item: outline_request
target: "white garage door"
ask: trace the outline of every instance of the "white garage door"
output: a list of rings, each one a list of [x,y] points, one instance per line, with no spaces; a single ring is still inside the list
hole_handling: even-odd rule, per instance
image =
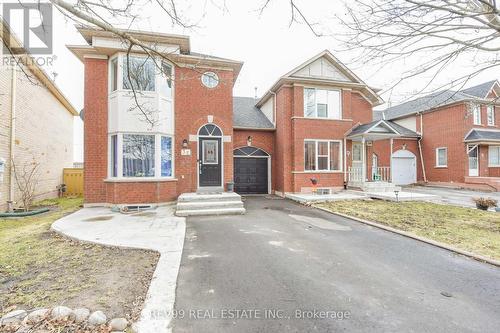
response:
[[[401,185],[405,185],[409,184],[416,183],[416,156],[409,151],[405,150],[399,150],[394,152],[392,156],[392,180],[394,184]]]

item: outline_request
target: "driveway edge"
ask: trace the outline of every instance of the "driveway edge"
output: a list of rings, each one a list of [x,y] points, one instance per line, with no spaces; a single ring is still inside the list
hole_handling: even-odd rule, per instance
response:
[[[375,222],[366,220],[348,215],[342,213],[329,210],[321,207],[311,206],[322,211],[365,224],[394,233],[410,238],[441,248],[466,256],[478,261],[487,263],[495,266],[500,267],[500,261],[495,260],[463,250],[456,248],[452,246],[410,233],[400,230]]]

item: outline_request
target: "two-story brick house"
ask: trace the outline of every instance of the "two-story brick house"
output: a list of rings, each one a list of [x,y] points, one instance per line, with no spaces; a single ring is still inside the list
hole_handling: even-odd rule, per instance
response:
[[[387,109],[379,116],[419,133],[420,137],[419,147],[412,145],[417,159],[416,167],[419,181],[438,182],[449,182],[479,184],[486,184],[500,191],[500,102],[498,98],[500,94],[500,84],[495,80],[459,91],[447,90],[434,93]]]
[[[367,179],[388,180],[390,172],[368,157],[373,142],[387,139],[416,141],[418,134],[386,119],[372,124],[372,107],[383,103],[378,94],[330,53],[324,51],[283,75],[261,98],[233,97],[232,88],[242,66],[241,62],[191,52],[189,37],[185,36],[139,32],[128,32],[134,37],[152,45],[167,58],[153,57],[139,48],[133,48],[133,53],[127,55],[128,45],[110,33],[82,26],[79,30],[89,45],[68,47],[85,64],[85,200],[87,204],[120,204],[157,203],[175,200],[180,194],[188,192],[221,192],[234,180],[236,192],[243,194],[266,193],[310,192],[313,185],[312,179],[316,180],[316,186],[325,190],[340,188],[349,182],[363,182]],[[158,111],[149,115],[155,122],[144,121],[149,107]]]

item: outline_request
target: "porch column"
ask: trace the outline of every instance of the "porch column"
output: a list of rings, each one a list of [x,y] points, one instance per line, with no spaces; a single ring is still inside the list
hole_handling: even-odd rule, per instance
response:
[[[364,136],[362,136],[362,181],[365,182],[366,180],[366,144],[366,140]]]
[[[393,146],[393,138],[391,138],[390,141],[390,162],[389,177],[391,184],[392,182],[392,174],[393,169],[392,162]]]

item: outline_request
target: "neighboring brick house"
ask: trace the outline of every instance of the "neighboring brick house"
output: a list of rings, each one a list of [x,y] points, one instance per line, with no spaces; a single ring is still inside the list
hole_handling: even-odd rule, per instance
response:
[[[33,159],[39,164],[35,179],[37,184],[35,194],[37,199],[57,196],[57,186],[63,183],[63,168],[72,167],[73,159],[73,119],[78,113],[44,71],[34,63],[26,61],[30,54],[16,56],[18,63],[12,61],[12,54],[4,52],[1,56],[3,64],[0,68],[0,205],[3,210],[7,205],[7,201],[11,201],[20,205],[20,194],[11,161],[13,161],[20,177],[24,168],[28,173],[32,168]],[[10,34],[7,26],[1,29],[2,23],[0,19],[0,32],[3,44],[0,48],[19,47],[19,43],[15,37]]]
[[[497,80],[459,91],[441,91],[389,108],[378,115],[416,132],[420,135],[420,151],[413,145],[413,152],[416,156],[418,181],[481,184],[486,184],[500,191],[500,102],[498,98],[500,94],[500,86]]]
[[[392,122],[385,122],[367,134],[351,138],[345,137],[358,125],[372,121],[372,107],[383,103],[378,94],[327,51],[322,52],[280,78],[262,98],[232,97],[233,85],[242,66],[241,62],[191,52],[189,38],[185,36],[129,31],[131,35],[167,53],[169,61],[158,58],[154,61],[138,48],[126,59],[127,45],[110,33],[81,26],[79,30],[89,45],[68,47],[85,64],[85,119],[84,123],[85,197],[86,204],[118,204],[155,203],[175,200],[181,194],[186,192],[223,191],[234,179],[236,192],[243,194],[264,193],[309,192],[312,187],[311,178],[316,178],[321,189],[341,188],[355,173],[365,155],[360,152],[368,136],[380,139],[375,132],[390,126]],[[136,86],[140,106],[149,103],[157,108],[159,122],[150,126],[142,120],[132,96],[130,78],[125,74],[134,69],[137,63],[143,72],[139,76],[147,79]],[[380,138],[401,138],[401,133],[384,133]],[[155,70],[160,63],[163,71]],[[418,134],[409,131],[412,138]]]

